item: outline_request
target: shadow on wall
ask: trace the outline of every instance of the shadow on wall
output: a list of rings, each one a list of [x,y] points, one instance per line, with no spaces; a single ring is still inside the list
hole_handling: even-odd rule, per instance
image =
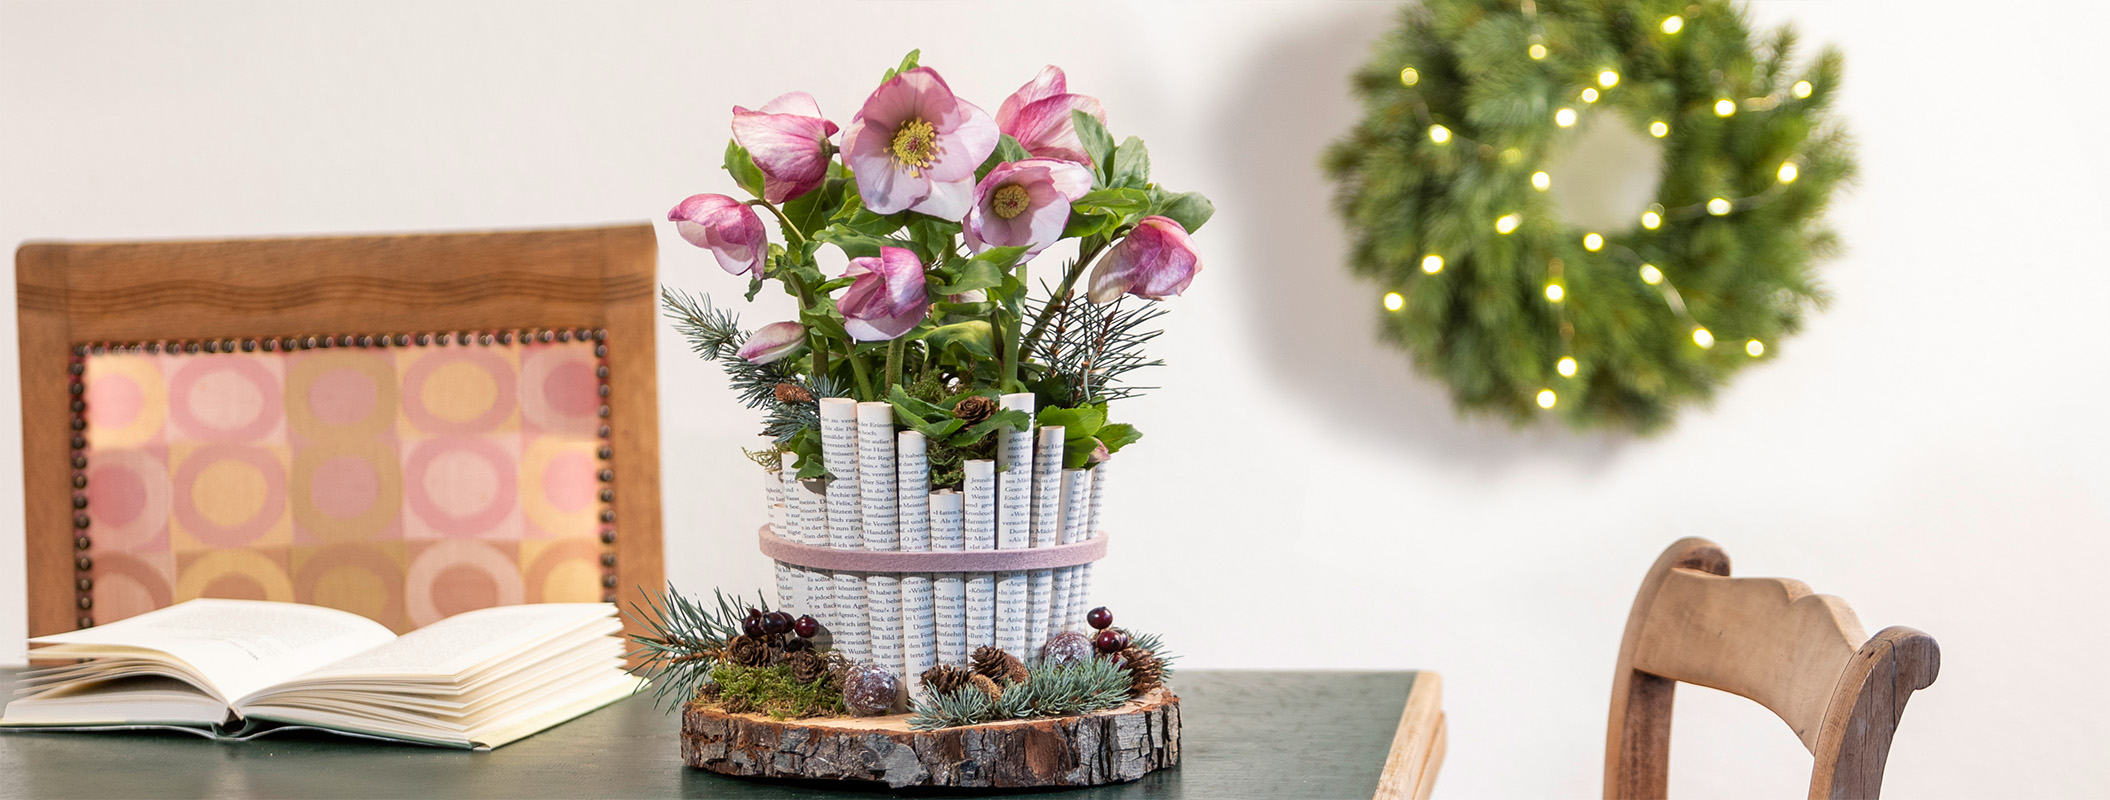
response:
[[[1362,114],[1348,87],[1349,76],[1367,57],[1373,40],[1396,25],[1395,5],[1371,3],[1333,6],[1337,11],[1317,25],[1286,30],[1237,77],[1231,104],[1217,113],[1217,130],[1234,131],[1221,152],[1218,206],[1238,211],[1224,225],[1240,251],[1253,340],[1248,344],[1288,393],[1345,435],[1370,438],[1380,447],[1411,446],[1452,464],[1488,469],[1549,456],[1595,468],[1609,462],[1630,436],[1604,434],[1574,435],[1552,420],[1517,431],[1498,419],[1458,417],[1445,385],[1415,373],[1408,354],[1378,341],[1376,316],[1382,313],[1379,290],[1347,271],[1344,233],[1331,207],[1333,187],[1318,163],[1323,150]]]

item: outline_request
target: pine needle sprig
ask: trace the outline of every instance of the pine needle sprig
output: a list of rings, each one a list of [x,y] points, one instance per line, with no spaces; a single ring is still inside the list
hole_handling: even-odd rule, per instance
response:
[[[784,384],[804,385],[797,371],[800,361],[787,358],[764,364],[756,364],[739,357],[737,352],[751,334],[739,327],[737,317],[727,311],[715,308],[708,295],[691,295],[671,287],[662,289],[662,305],[672,320],[677,331],[687,339],[693,352],[706,360],[720,363],[730,379],[729,386],[749,409],[780,406],[776,396],[777,386]]]
[[[1031,311],[1035,316],[1052,304],[1055,308],[1047,337],[1037,342],[1031,355],[1065,383],[1069,393],[1069,405],[1075,407],[1131,398],[1155,387],[1127,385],[1127,374],[1146,367],[1163,366],[1164,361],[1144,356],[1146,345],[1164,332],[1152,323],[1167,313],[1160,304],[1128,305],[1125,297],[1104,304],[1055,300],[1039,304]]]
[[[625,656],[640,661],[630,672],[648,678],[654,688],[655,706],[678,705],[694,695],[709,681],[712,670],[723,661],[725,642],[738,634],[747,607],[737,596],[729,597],[714,589],[714,605],[708,605],[677,593],[671,583],[660,596],[647,595],[642,606],[634,601],[626,614],[645,632],[629,634],[627,638],[634,646]],[[767,600],[757,591],[757,609],[769,611]]]
[[[947,692],[934,692],[917,701],[908,722],[912,729],[923,730],[981,724],[994,721],[1041,718],[1088,713],[1117,707],[1129,701],[1132,679],[1128,672],[1109,660],[1096,658],[1070,664],[1038,666],[1028,669],[1026,681],[1004,683],[1001,698],[996,699],[969,685]]]

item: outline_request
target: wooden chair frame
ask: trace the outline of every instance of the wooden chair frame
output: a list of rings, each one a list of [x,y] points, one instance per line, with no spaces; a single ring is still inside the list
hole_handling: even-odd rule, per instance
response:
[[[604,588],[625,605],[663,586],[655,361],[657,239],[649,224],[548,231],[144,243],[30,243],[18,248],[16,261],[26,528],[28,634],[34,636],[62,632],[92,622],[86,610],[93,562],[76,557],[89,547],[73,502],[79,454],[68,419],[79,425],[74,359],[103,345],[147,342],[208,342],[208,348],[286,336],[301,340],[341,335],[345,346],[367,346],[351,337],[430,332],[520,332],[599,336],[608,369],[603,414],[608,419],[602,478],[614,491],[604,510]]]
[[[1663,798],[1667,794],[1670,727],[1675,686],[1681,681],[1723,690],[1759,702],[1786,722],[1816,759],[1808,794],[1812,798],[1878,798],[1892,737],[1911,693],[1932,685],[1939,671],[1939,649],[1933,637],[1908,627],[1890,627],[1868,638],[1852,610],[1839,598],[1814,593],[1802,582],[1771,578],[1730,578],[1729,558],[1719,546],[1701,538],[1687,538],[1674,543],[1653,565],[1634,600],[1618,659],[1606,737],[1605,798]]]

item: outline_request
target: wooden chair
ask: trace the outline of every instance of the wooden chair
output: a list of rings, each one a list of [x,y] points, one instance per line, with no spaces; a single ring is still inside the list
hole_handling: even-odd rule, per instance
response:
[[[272,406],[272,432],[223,447],[250,452],[248,469],[264,475],[276,517],[238,533],[275,546],[263,594],[315,602],[357,601],[386,587],[398,598],[383,616],[397,629],[417,626],[402,597],[429,547],[447,543],[508,553],[514,574],[486,552],[475,567],[503,579],[493,602],[533,602],[541,596],[626,602],[662,586],[654,340],[656,239],[649,224],[606,228],[463,234],[112,244],[30,243],[16,252],[30,636],[91,626],[108,607],[138,610],[212,592],[214,586],[166,578],[212,552],[213,542],[184,528],[182,513],[167,513],[184,461],[208,447],[173,433],[142,447],[97,449],[121,432],[115,424],[90,424],[97,369],[155,371],[145,382],[175,421],[182,371],[204,359],[254,362],[248,369]],[[472,522],[508,520],[478,529],[450,530],[412,520],[418,453],[445,433],[449,447],[481,436],[492,452],[513,448],[481,469],[506,486],[525,508],[492,508]],[[320,515],[293,487],[298,480],[322,486],[315,464],[323,445],[366,455],[395,484],[364,494],[376,517],[348,520]],[[360,390],[358,423],[317,422],[309,400],[327,395],[320,381],[296,395],[295,372],[313,375],[320,361],[367,366],[376,383]],[[120,511],[91,506],[88,478],[98,453],[143,459],[164,488],[130,488]],[[518,390],[501,403],[492,384],[415,377],[419,358],[501,364],[488,373]],[[464,385],[488,403],[488,428],[441,429],[454,423],[431,416],[432,398],[459,404]],[[556,457],[564,459],[562,491],[532,496],[527,484]],[[148,533],[132,531],[141,501],[174,521]],[[367,555],[325,548],[357,538],[371,527],[393,542],[350,541]],[[429,586],[460,586],[466,568],[424,577]],[[196,408],[213,409],[216,389],[192,389]],[[118,545],[149,541],[155,566]],[[222,559],[213,569],[239,583],[241,563]],[[200,530],[226,520],[201,521],[193,508],[189,525]]]
[[[1654,563],[1635,598],[1619,653],[1607,731],[1604,794],[1606,798],[1661,798],[1666,796],[1673,691],[1680,681],[1723,690],[1758,702],[1784,720],[1816,759],[1808,794],[1812,798],[1878,798],[1890,743],[1910,694],[1933,684],[1939,670],[1939,650],[1933,637],[1908,627],[1889,627],[1868,638],[1852,610],[1839,598],[1814,593],[1801,581],[1770,578],[1730,578],[1729,560],[1719,545],[1689,537],[1673,544]]]

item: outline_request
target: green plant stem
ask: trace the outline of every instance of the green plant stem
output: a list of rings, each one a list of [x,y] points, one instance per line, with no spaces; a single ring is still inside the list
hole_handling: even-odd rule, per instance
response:
[[[1045,331],[1051,320],[1070,300],[1070,293],[1086,268],[1106,249],[1113,238],[1109,237],[1104,243],[1096,243],[1088,250],[1082,252],[1060,282],[1024,340],[1023,349],[1030,353]]]
[[[902,360],[905,344],[903,338],[897,337],[889,342],[887,350],[885,365],[885,381],[890,396],[891,388],[901,384]]]
[[[810,326],[806,328],[805,338],[813,359],[813,377],[820,378],[827,376],[829,367],[829,354],[821,337]],[[800,278],[795,270],[788,267],[782,271],[781,278],[798,298],[802,314],[814,305],[812,293]]]
[[[806,238],[802,231],[796,226],[774,205],[764,200],[758,199],[747,201],[746,205],[764,208],[768,210],[778,221],[787,234],[787,238],[795,242],[804,242]]]
[[[849,358],[859,389],[859,399],[869,401],[878,398],[874,392],[870,374],[870,369],[864,354],[853,345]]]
[[[1000,391],[1012,392],[1018,384],[1020,349],[1020,329],[1024,323],[1018,298],[1014,297],[1001,304],[1004,311],[996,316],[1008,318],[1007,323],[997,328],[1003,337],[1003,349],[1000,359]],[[1027,281],[1028,267],[1021,263],[1017,268],[1016,276],[1021,286],[1030,286]]]

